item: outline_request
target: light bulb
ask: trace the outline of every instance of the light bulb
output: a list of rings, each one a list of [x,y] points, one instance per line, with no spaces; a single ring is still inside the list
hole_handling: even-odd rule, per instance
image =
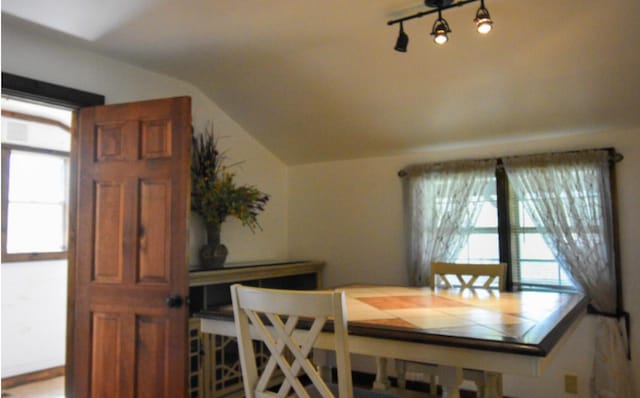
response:
[[[477,31],[482,34],[488,34],[492,29],[493,22],[490,16],[489,11],[484,7],[484,2],[483,0],[480,7],[477,11],[474,21]]]
[[[445,31],[438,31],[435,36],[434,38],[434,42],[439,45],[443,45],[448,41],[448,37]]]
[[[448,40],[448,35],[451,31],[447,21],[441,17],[439,12],[439,17],[434,23],[431,34],[434,38],[434,42],[439,45],[444,45]]]
[[[476,24],[476,28],[478,32],[482,34],[486,34],[490,32],[492,29],[492,21],[489,19],[482,19],[484,20],[477,21]]]

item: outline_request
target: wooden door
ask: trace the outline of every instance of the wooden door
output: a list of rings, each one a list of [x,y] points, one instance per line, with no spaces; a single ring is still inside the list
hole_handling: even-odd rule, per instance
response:
[[[87,108],[80,111],[72,147],[74,188],[72,206],[76,210],[71,219],[69,304],[70,316],[68,335],[67,396],[78,398],[184,397],[187,389],[187,326],[188,308],[184,303],[188,290],[186,250],[190,187],[190,147],[191,125],[189,96],[167,99]]]

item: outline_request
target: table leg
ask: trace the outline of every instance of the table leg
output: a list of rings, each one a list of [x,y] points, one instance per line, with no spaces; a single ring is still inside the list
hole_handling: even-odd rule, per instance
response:
[[[377,369],[376,374],[376,378],[373,384],[373,389],[378,390],[387,390],[389,387],[389,382],[387,372],[387,358],[381,357],[376,357],[376,367]]]
[[[443,397],[450,398],[460,398],[460,386],[463,381],[463,372],[462,368],[457,367],[445,366],[438,366],[438,379],[443,390]]]

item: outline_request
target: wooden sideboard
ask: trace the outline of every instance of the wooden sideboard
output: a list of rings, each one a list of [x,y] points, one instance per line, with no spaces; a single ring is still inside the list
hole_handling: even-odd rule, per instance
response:
[[[235,283],[272,288],[309,290],[321,288],[321,273],[325,264],[318,261],[274,261],[272,262],[263,262],[228,264],[219,269],[191,270],[189,274],[190,287],[189,354],[189,398],[233,397],[243,395],[240,369],[235,338],[201,333],[198,313],[231,303],[230,286]]]

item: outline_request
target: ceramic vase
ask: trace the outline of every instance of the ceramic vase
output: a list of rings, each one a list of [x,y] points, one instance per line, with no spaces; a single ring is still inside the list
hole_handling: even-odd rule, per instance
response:
[[[200,260],[202,268],[218,268],[222,267],[228,254],[226,246],[220,243],[220,224],[206,224],[207,238],[207,243],[200,249]]]

